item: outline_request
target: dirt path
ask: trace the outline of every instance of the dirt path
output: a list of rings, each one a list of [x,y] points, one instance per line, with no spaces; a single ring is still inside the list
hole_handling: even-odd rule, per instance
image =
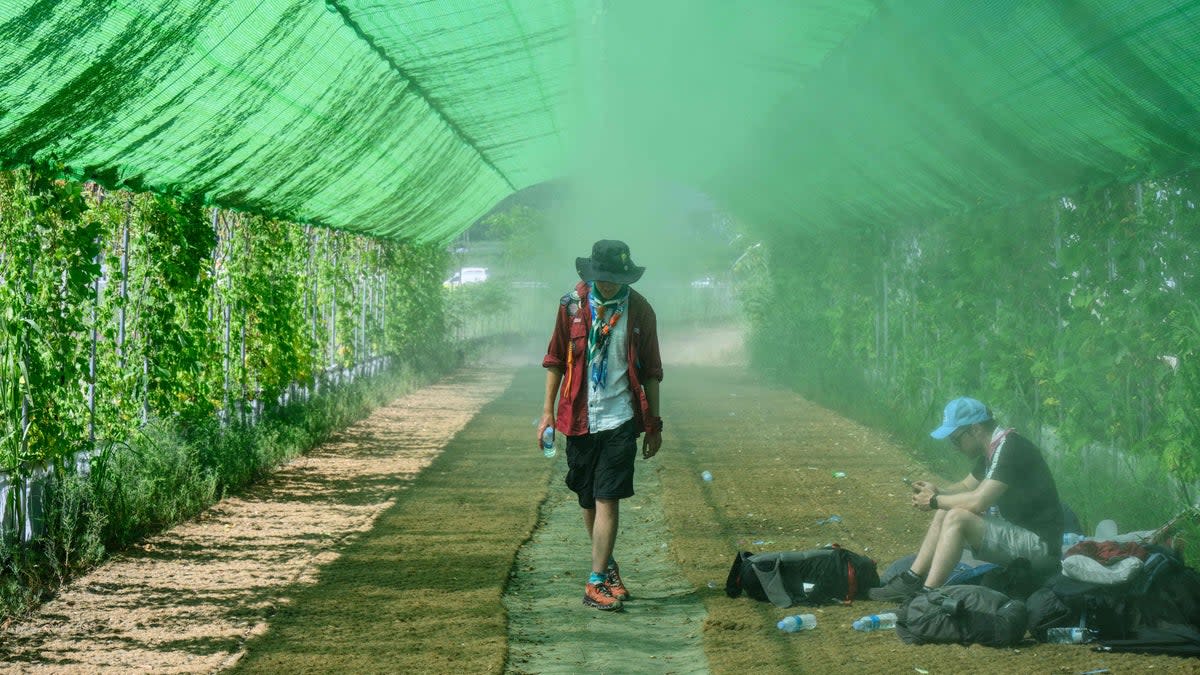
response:
[[[198,519],[152,539],[71,585],[30,619],[5,633],[0,672],[213,672],[234,664],[256,672],[343,672],[354,650],[371,653],[360,672],[494,672],[506,663],[510,673],[866,672],[1195,672],[1192,660],[1095,654],[1081,647],[1025,643],[1014,649],[902,645],[893,634],[861,634],[849,628],[854,617],[891,608],[871,601],[818,607],[818,630],[799,635],[779,634],[773,623],[789,611],[724,594],[720,586],[735,550],[799,550],[835,541],[886,563],[914,549],[928,518],[904,506],[900,477],[928,473],[889,438],[735,368],[706,367],[740,362],[739,351],[721,331],[707,331],[690,341],[667,335],[672,435],[661,456],[638,465],[637,496],[623,503],[618,556],[635,598],[617,616],[585,608],[579,600],[588,557],[578,507],[562,485],[563,457],[554,471],[528,453],[530,415],[541,395],[539,370],[530,377],[532,347],[513,360],[491,359],[494,370],[472,369],[396,401],[242,496],[221,502]],[[511,555],[537,519],[537,526],[511,566]],[[456,515],[463,530],[445,528],[448,512]],[[472,554],[499,538],[486,557]],[[460,565],[444,575],[447,557]],[[525,368],[512,389],[513,368]]]
[[[224,500],[197,518],[149,540],[72,583],[28,620],[10,629],[4,636],[5,657],[0,672],[45,673],[156,672],[212,672],[237,661],[247,638],[265,631],[275,607],[288,602],[283,590],[296,583],[311,583],[320,567],[337,558],[339,545],[356,533],[369,529],[378,515],[395,501],[395,496],[485,404],[504,390],[512,380],[512,371],[470,369],[394,401],[309,454],[294,461],[243,495]]]
[[[561,452],[549,497],[543,505],[537,532],[518,554],[515,575],[504,598],[509,615],[509,672],[541,674],[595,672],[652,673],[707,673],[708,667],[701,644],[705,607],[668,553],[668,533],[661,504],[662,495],[658,465],[639,461],[635,478],[636,497],[623,501],[617,555],[632,598],[618,614],[603,613],[584,606],[580,601],[589,551],[577,501],[561,482],[567,466]]]

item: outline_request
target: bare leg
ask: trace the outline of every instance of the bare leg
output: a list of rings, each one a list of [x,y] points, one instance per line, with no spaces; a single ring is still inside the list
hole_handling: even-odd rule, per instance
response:
[[[603,573],[607,568],[607,563],[613,552],[619,521],[619,499],[597,499],[593,525],[590,532],[592,544],[592,571]]]
[[[985,524],[981,516],[963,509],[953,509],[948,511],[944,521],[925,585],[930,588],[936,588],[944,583],[957,563],[961,559],[963,546],[968,543],[977,548],[982,542]]]
[[[596,510],[594,509],[583,509],[583,518],[586,530],[587,530],[589,541],[592,541],[592,536],[596,514]]]
[[[937,510],[934,515],[917,555],[909,569],[919,576],[924,576],[929,572],[941,533],[942,527],[947,511]]]

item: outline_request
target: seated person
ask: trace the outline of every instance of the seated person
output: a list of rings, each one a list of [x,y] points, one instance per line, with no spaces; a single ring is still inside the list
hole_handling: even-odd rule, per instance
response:
[[[959,452],[976,461],[972,471],[958,483],[940,488],[926,481],[913,482],[912,506],[933,512],[933,518],[911,568],[879,588],[871,589],[869,596],[875,600],[900,602],[944,584],[962,554],[963,546],[969,546],[975,558],[1004,566],[1019,557],[1028,559],[1035,569],[1058,563],[1063,527],[1063,515],[1054,480],[1039,449],[1032,442],[1010,429],[998,428],[989,409],[975,398],[956,398],[946,406],[942,425],[930,434],[935,439],[948,439]]]

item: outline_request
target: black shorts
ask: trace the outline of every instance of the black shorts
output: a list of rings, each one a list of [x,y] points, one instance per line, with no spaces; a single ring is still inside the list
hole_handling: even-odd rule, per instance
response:
[[[565,483],[578,497],[578,503],[583,509],[594,509],[596,499],[620,499],[634,496],[633,480],[638,434],[632,419],[613,429],[567,438],[566,448],[568,467]]]

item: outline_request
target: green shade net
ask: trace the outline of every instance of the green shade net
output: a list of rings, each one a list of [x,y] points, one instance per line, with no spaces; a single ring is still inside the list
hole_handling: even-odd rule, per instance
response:
[[[891,221],[1018,200],[1094,183],[1187,169],[1200,158],[1200,3],[1179,0],[1002,2],[723,0],[454,1],[104,0],[0,0],[0,162],[9,167],[34,159],[58,161],[77,175],[105,182],[201,196],[210,203],[383,236],[447,239],[509,193],[558,176],[571,176],[594,191],[582,208],[600,212],[620,201],[625,183],[673,181],[694,185],[745,219],[782,229]]]

